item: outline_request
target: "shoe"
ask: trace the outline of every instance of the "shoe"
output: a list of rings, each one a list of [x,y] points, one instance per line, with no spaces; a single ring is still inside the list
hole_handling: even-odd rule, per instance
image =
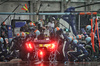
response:
[[[4,62],[9,62],[6,60],[4,60]]]
[[[74,62],[77,62],[78,60],[79,59],[75,59]]]
[[[67,65],[68,63],[68,61],[66,61],[65,60],[64,65]]]

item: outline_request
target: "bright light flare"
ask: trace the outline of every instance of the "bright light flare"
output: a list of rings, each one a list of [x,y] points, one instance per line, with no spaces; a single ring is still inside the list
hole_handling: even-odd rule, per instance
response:
[[[43,56],[43,52],[41,51],[40,50],[40,55]]]
[[[38,55],[40,58],[44,57],[45,53],[45,51],[41,50],[38,51]]]
[[[32,49],[32,45],[30,44],[29,43],[29,48]]]
[[[32,50],[33,49],[33,45],[30,43],[26,43],[26,45],[27,49]]]
[[[50,52],[51,51],[55,51],[57,47],[56,48],[56,43],[51,43],[49,47]]]
[[[52,44],[51,45],[51,49],[55,49],[55,47],[56,47],[54,43]]]

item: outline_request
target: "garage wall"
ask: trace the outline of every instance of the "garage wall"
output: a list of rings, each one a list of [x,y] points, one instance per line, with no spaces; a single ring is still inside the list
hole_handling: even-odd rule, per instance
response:
[[[45,12],[44,11],[48,12],[55,11],[61,11],[61,3],[59,2],[49,2],[45,3],[47,2],[43,2],[43,5],[40,10],[41,11]],[[29,7],[28,2],[7,2],[2,5],[0,5],[0,12],[9,12],[13,11],[18,4],[25,5],[23,4],[27,4]],[[75,2],[76,3],[73,2],[69,4],[68,7],[74,6],[75,8],[77,6],[84,5],[84,3],[78,2],[79,3]],[[29,19],[29,16],[27,15],[17,15],[16,14],[15,19],[19,19],[20,16],[20,19]],[[91,6],[92,8],[90,9],[94,10],[94,11],[99,9],[100,7],[99,6],[100,4]],[[6,15],[0,15],[0,23],[8,16]],[[22,6],[21,6],[14,12],[17,12],[22,13],[26,11],[21,10]],[[10,25],[11,19],[13,19],[13,16],[14,15],[10,16],[10,18],[6,21],[8,25],[9,23]],[[83,7],[81,8],[76,9],[76,11],[83,11],[86,9]],[[50,5],[51,6],[47,7],[48,3]],[[1,3],[1,2],[0,1],[0,3]],[[36,7],[36,6],[35,5],[35,7]],[[33,7],[33,9],[34,9],[34,8]],[[63,21],[62,20],[62,22],[63,22]]]
[[[11,12],[20,4],[22,5],[20,6],[19,6],[17,10],[14,12],[24,13],[26,11],[21,10],[22,6],[25,4],[27,4],[27,2],[8,2],[6,3],[5,3],[1,5],[0,6],[0,12]],[[18,18],[23,19],[29,19],[29,16],[27,15],[28,16],[24,15],[17,15],[16,14],[15,19],[20,19]],[[4,21],[5,19],[5,17],[6,19],[8,15],[0,15],[0,23]],[[9,26],[10,24],[10,23],[14,16],[12,14],[10,17],[6,22]]]
[[[72,7],[70,6],[75,7],[79,6],[84,5],[84,3],[78,2],[73,3],[75,2],[73,2],[69,4],[68,7]],[[78,8],[74,10],[76,11],[84,11],[86,9],[83,7],[82,8]]]
[[[100,9],[100,4],[95,4],[97,5],[92,5],[91,8],[91,10],[96,11],[99,9]]]
[[[42,5],[42,6],[40,10],[41,11],[61,11],[61,3],[59,2],[53,2],[55,3],[51,2],[46,2],[48,3],[43,2]],[[49,3],[49,7],[48,5]]]

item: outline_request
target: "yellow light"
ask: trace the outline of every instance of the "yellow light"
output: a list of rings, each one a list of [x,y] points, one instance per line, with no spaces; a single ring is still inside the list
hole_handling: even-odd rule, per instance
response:
[[[29,48],[33,49],[32,48],[31,43],[30,45],[29,43]]]
[[[43,47],[43,45],[41,44],[39,44],[39,47]]]

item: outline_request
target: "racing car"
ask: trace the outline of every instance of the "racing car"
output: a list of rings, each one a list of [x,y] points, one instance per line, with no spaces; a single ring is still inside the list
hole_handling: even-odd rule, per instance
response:
[[[58,46],[56,41],[46,40],[35,40],[33,41],[29,40],[31,41],[25,41],[23,44],[23,46],[21,46],[20,54],[20,58],[24,61],[26,61],[30,60],[31,61],[36,60],[40,60],[44,61],[42,60],[56,61],[56,56],[57,48]]]

